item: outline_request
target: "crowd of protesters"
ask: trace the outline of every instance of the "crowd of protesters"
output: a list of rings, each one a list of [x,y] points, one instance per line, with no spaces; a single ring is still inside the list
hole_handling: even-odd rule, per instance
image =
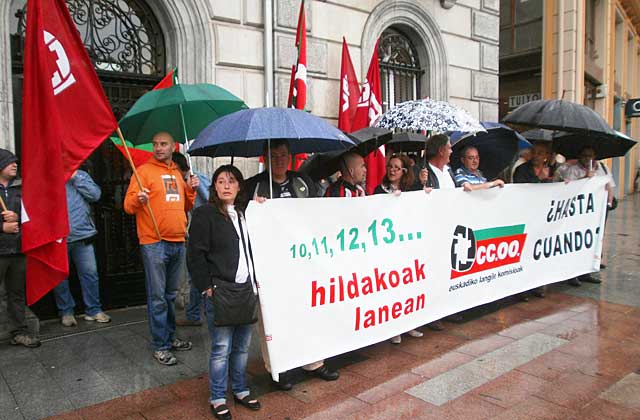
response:
[[[225,398],[230,381],[235,402],[252,410],[261,409],[260,403],[251,393],[245,377],[254,322],[259,335],[264,336],[251,248],[244,212],[249,200],[263,202],[267,199],[325,197],[363,197],[366,168],[363,156],[348,151],[340,157],[338,178],[325,189],[317,186],[307,175],[288,169],[292,156],[287,141],[273,141],[264,150],[265,171],[247,180],[236,167],[227,164],[217,168],[211,179],[192,172],[187,159],[175,150],[175,140],[165,131],[153,136],[153,158],[137,169],[141,185],[132,177],[124,202],[124,210],[135,217],[146,281],[147,311],[153,356],[161,365],[175,365],[178,361],[173,352],[191,350],[193,344],[176,336],[176,326],[199,326],[204,312],[211,340],[209,367],[210,405],[215,418],[232,419]],[[480,169],[481,156],[474,146],[461,150],[459,169],[453,171],[450,160],[452,149],[447,135],[433,135],[427,143],[423,164],[403,153],[393,153],[387,158],[386,174],[374,194],[400,194],[405,191],[423,191],[428,194],[434,189],[461,188],[466,192],[504,186],[506,179],[485,179]],[[41,342],[27,331],[25,319],[25,258],[20,249],[20,182],[17,178],[17,158],[10,152],[0,148],[0,193],[4,207],[0,237],[0,283],[7,289],[7,308],[12,344],[36,348]],[[100,189],[85,170],[77,170],[66,184],[70,227],[67,252],[78,273],[85,308],[84,321],[106,323],[112,319],[101,310],[99,284],[92,238],[97,234],[89,205],[100,198]],[[593,148],[583,148],[578,161],[557,165],[548,143],[534,143],[531,153],[521,153],[515,169],[507,172],[515,183],[565,182],[610,173],[605,165],[596,161]],[[66,279],[53,290],[62,325],[70,328],[78,325],[74,313],[75,304]],[[175,302],[186,263],[188,269],[189,297],[185,319],[176,322]],[[307,374],[329,381],[337,380],[340,374],[321,360],[302,367]],[[274,384],[280,389],[289,391],[292,387],[288,374],[284,372]],[[607,185],[609,209],[615,207],[614,183],[611,179]],[[265,340],[259,337],[266,370],[271,371]],[[597,278],[585,275],[568,281],[576,287],[584,281],[599,282]],[[435,330],[443,330],[443,323],[439,320],[426,326]],[[422,331],[412,330],[406,333],[415,338],[423,337]],[[533,290],[534,295],[544,298],[544,287]],[[454,313],[446,320],[459,321],[462,315]],[[402,341],[399,334],[390,341],[396,345]],[[226,294],[233,288],[233,299]],[[526,292],[520,298],[528,299]]]

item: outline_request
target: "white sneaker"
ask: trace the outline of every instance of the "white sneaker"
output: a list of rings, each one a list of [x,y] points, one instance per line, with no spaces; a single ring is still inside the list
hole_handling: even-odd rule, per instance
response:
[[[104,312],[100,312],[93,316],[87,315],[84,316],[84,320],[87,321],[92,322],[94,321],[100,323],[108,323],[111,321],[111,317],[105,313]]]
[[[407,332],[408,335],[412,337],[417,338],[423,337],[423,333],[417,330],[411,330]]]
[[[61,324],[66,327],[72,327],[77,326],[77,322],[73,314],[68,314],[70,315],[63,315],[61,319]]]
[[[399,334],[398,336],[392,337],[390,340],[391,343],[394,344],[400,344],[401,342],[401,337]]]

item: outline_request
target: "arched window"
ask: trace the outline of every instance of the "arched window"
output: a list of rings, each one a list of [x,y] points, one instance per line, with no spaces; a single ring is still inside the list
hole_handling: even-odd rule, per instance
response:
[[[144,0],[66,0],[67,7],[93,63],[114,113],[118,119],[126,113],[137,99],[156,85],[164,75],[166,70],[165,40],[161,28],[152,11]],[[130,176],[130,169],[120,153],[110,141],[105,141],[89,160],[92,175],[102,190],[102,198],[93,208],[98,234],[95,241],[96,254],[101,281],[101,299],[105,308],[111,308],[145,303],[144,274],[140,258],[134,218],[122,212],[122,204]],[[24,40],[27,10],[25,0],[19,0],[12,3],[10,27],[16,151],[20,153]],[[43,299],[36,309],[38,314],[45,317],[55,316],[55,307],[52,300]],[[80,304],[78,282],[72,282],[72,290],[77,302]]]
[[[414,100],[423,96],[421,89],[421,78],[424,72],[420,65],[417,52],[410,39],[400,30],[390,26],[382,34],[378,48],[383,106],[385,111],[397,104],[409,100]]]

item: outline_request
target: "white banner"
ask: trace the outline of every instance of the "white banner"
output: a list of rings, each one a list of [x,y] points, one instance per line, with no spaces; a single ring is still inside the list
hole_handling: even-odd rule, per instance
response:
[[[420,191],[393,195],[381,195],[359,198],[282,199],[250,204],[247,214],[271,367],[274,374],[379,342],[448,315],[543,285],[595,271],[599,269],[606,204],[605,176],[570,183],[513,185],[470,193],[460,190],[435,190],[429,194]]]

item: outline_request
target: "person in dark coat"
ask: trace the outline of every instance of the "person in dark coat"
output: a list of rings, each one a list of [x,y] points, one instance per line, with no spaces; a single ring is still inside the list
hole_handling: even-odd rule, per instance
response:
[[[288,141],[280,139],[266,143],[262,154],[267,169],[246,181],[248,197],[252,199],[279,198],[309,198],[318,197],[314,182],[306,175],[295,171],[288,170],[291,159],[291,153]],[[329,381],[338,380],[339,372],[331,369],[322,360],[301,367],[307,374]],[[289,374],[280,374],[280,381],[273,384],[283,390],[292,390],[292,383],[288,380]],[[263,338],[261,342],[261,350],[266,370],[270,372],[270,363],[266,346],[266,342]],[[260,335],[264,338],[264,326],[260,317],[257,327]],[[272,184],[270,189],[269,181],[270,177],[269,173],[271,173]]]
[[[27,331],[25,315],[26,257],[21,252],[21,182],[17,179],[17,157],[8,150],[0,149],[0,194],[6,210],[2,211],[0,221],[1,225],[0,234],[0,285],[4,285],[7,295],[7,311],[12,345],[21,345],[31,348],[40,346],[41,342]]]
[[[547,183],[554,182],[555,164],[551,159],[551,148],[549,142],[536,142],[533,146],[531,159],[523,164],[517,167],[512,178],[514,183]],[[545,296],[545,285],[537,288],[533,289],[532,293],[536,296],[541,298]],[[518,297],[523,301],[528,301],[527,292],[523,292]]]
[[[212,411],[216,418],[228,420],[232,418],[226,403],[226,396],[229,376],[235,402],[253,410],[258,410],[261,406],[258,400],[251,396],[246,380],[246,369],[253,326],[249,324],[226,326],[216,326],[214,322],[215,314],[211,300],[216,284],[220,282],[243,283],[250,282],[256,295],[255,279],[244,212],[243,187],[244,181],[241,173],[234,165],[223,165],[213,173],[210,202],[194,210],[189,231],[188,254],[188,266],[194,285],[207,296],[205,307],[211,341],[211,348],[209,365],[210,401]]]
[[[365,181],[366,175],[366,165],[363,157],[354,152],[346,152],[340,156],[340,171],[341,175],[339,179],[328,187],[324,195],[326,197],[361,197],[366,195],[364,188],[360,185]]]

